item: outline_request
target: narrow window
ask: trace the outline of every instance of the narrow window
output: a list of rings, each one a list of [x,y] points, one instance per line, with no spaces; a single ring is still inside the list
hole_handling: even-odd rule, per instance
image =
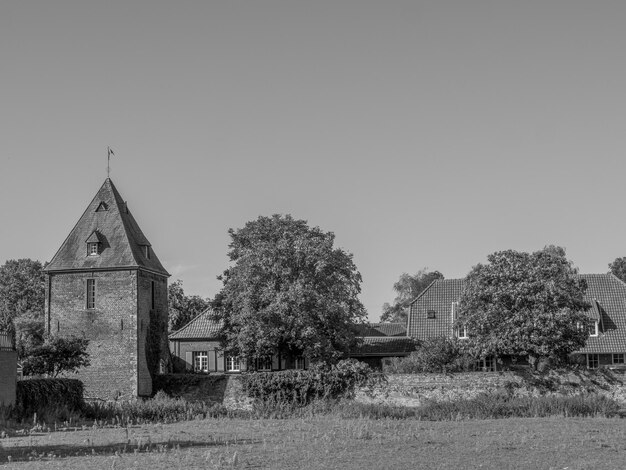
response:
[[[589,369],[597,369],[599,365],[599,355],[597,354],[587,354],[587,365]]]
[[[195,372],[208,372],[208,351],[193,351],[193,363]]]
[[[303,356],[297,356],[295,360],[295,368],[300,370],[304,370],[306,368],[306,364],[305,359]]]
[[[99,249],[98,245],[100,245],[96,242],[91,242],[87,244],[88,250],[88,256],[95,256],[99,254]]]
[[[598,321],[594,321],[589,327],[589,336],[593,337],[597,337],[598,335]]]
[[[144,245],[144,253],[146,258],[149,259],[151,258],[150,251],[150,246],[148,245]]]
[[[151,309],[154,310],[155,308],[155,281],[151,281]]]
[[[96,292],[95,279],[87,279],[86,294],[86,309],[95,309],[95,300]]]

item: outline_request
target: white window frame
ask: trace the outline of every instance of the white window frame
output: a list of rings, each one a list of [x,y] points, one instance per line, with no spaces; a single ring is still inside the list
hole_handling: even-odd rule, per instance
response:
[[[196,372],[202,372],[207,373],[209,372],[208,367],[208,351],[192,351],[193,363],[193,370]]]
[[[97,242],[91,242],[87,243],[87,252],[88,256],[95,256],[99,255],[99,243]]]
[[[592,337],[598,337],[599,333],[599,323],[598,321],[594,321],[593,329],[594,330],[589,332],[589,336]]]
[[[477,362],[477,367],[480,371],[487,372],[493,372],[497,370],[496,365],[496,358],[493,356],[486,356],[488,357],[478,359]]]
[[[294,361],[295,369],[300,370],[305,370],[306,368],[306,360],[304,356],[297,356]]]
[[[599,354],[587,354],[587,368],[590,369],[595,369],[599,368]]]
[[[96,278],[88,278],[86,284],[86,310],[94,310],[96,307]]]
[[[625,355],[624,353],[613,353],[612,356],[612,364],[617,365],[624,365],[626,364],[626,360]],[[621,361],[616,361],[616,356],[621,357]]]
[[[227,356],[226,359],[226,371],[229,372],[240,372],[241,370],[241,365],[239,356]]]
[[[458,326],[454,328],[454,336],[459,339],[469,339],[466,324],[461,327]],[[453,325],[457,321],[458,317],[457,311],[458,307],[458,302],[456,301],[451,303],[451,313]]]

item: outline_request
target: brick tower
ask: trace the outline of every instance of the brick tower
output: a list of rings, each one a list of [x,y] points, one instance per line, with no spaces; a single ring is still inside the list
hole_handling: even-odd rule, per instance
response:
[[[90,341],[88,349],[91,365],[79,371],[77,378],[84,382],[86,398],[116,399],[149,396],[152,392],[152,376],[169,367],[169,351],[167,341],[167,273],[110,178],[107,178],[102,186],[45,270],[47,275],[46,292],[46,331],[53,335],[85,337]]]

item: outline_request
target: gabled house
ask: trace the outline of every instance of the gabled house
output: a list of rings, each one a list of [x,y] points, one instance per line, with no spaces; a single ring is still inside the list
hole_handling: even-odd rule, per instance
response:
[[[411,338],[407,336],[407,331],[404,325],[397,323],[369,323],[365,325],[359,325],[357,331],[359,339],[359,344],[349,352],[348,357],[356,359],[366,363],[375,369],[381,369],[385,359],[395,357],[405,357],[415,350],[415,341]]]
[[[91,365],[79,370],[77,378],[84,382],[86,398],[110,399],[149,396],[152,392],[152,376],[169,368],[169,354],[167,340],[168,309],[167,280],[169,276],[111,179],[107,178],[46,268],[45,329],[48,334],[63,336],[78,336],[89,340],[88,351]]]
[[[616,367],[625,366],[626,342],[626,284],[611,274],[581,274],[588,286],[584,299],[591,304],[591,308],[586,314],[594,321],[585,347],[573,354],[573,358],[593,369],[601,366]],[[419,341],[439,336],[463,339],[467,338],[469,332],[464,329],[454,329],[453,325],[457,317],[457,307],[463,286],[463,279],[447,279],[435,281],[410,303],[407,330],[407,335]],[[495,361],[488,357],[482,367],[490,370],[495,368]]]
[[[306,369],[309,365],[309,359],[302,356],[294,357],[277,353],[261,360],[249,361],[238,356],[225,355],[220,345],[219,331],[222,325],[211,318],[212,309],[207,309],[180,329],[169,335],[170,347],[176,372],[188,371],[209,373],[213,372],[226,373],[239,373],[247,370],[268,371],[276,371],[290,369]]]
[[[17,368],[17,354],[15,350],[12,338],[8,333],[0,332],[0,406],[7,406],[15,404],[16,394]]]

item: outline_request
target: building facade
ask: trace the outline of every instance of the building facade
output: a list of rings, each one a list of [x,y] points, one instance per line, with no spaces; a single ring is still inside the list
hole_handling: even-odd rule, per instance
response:
[[[110,178],[107,178],[102,186],[46,268],[46,330],[50,335],[76,336],[88,339],[90,366],[79,370],[77,378],[84,382],[86,398],[114,399],[148,396],[152,393],[152,376],[170,367],[167,339],[167,280],[169,276]]]

